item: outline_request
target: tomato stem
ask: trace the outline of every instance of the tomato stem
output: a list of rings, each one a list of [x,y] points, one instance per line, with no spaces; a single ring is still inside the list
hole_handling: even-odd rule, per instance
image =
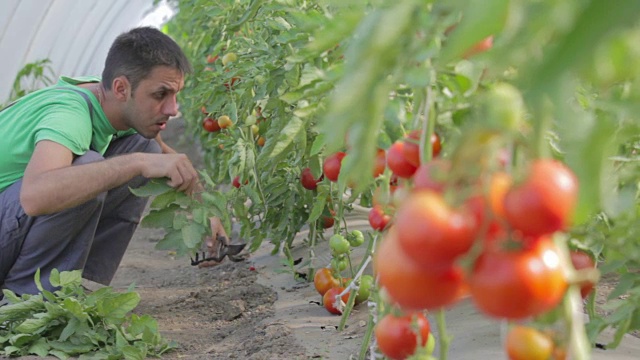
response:
[[[570,333],[570,344],[573,357],[572,358],[576,360],[586,360],[590,359],[590,350],[591,348],[587,337],[584,325],[582,309],[582,300],[580,294],[579,286],[575,285],[571,285],[563,302],[563,309],[565,320]]]
[[[452,337],[447,334],[446,327],[445,309],[439,309],[436,316],[437,321],[439,340],[440,347],[439,352],[440,356],[440,360],[447,360],[449,347]]]
[[[367,325],[363,338],[363,340],[358,358],[360,360],[365,360],[373,332],[374,326],[374,317],[372,313],[370,313],[368,318]]]

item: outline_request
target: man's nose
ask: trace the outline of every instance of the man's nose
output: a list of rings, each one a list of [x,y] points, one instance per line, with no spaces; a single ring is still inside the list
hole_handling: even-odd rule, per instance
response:
[[[178,113],[178,107],[177,98],[174,94],[174,96],[170,96],[165,103],[163,107],[163,114],[170,116],[176,116]]]

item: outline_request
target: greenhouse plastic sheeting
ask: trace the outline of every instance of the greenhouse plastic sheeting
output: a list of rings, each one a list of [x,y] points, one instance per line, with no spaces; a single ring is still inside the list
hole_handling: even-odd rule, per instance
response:
[[[109,46],[116,36],[129,29],[141,25],[161,26],[157,14],[158,7],[154,5],[153,0],[0,0],[0,86],[0,105],[8,100],[16,75],[26,64],[49,58],[51,73],[54,79],[61,75],[77,76],[82,75],[100,75]]]

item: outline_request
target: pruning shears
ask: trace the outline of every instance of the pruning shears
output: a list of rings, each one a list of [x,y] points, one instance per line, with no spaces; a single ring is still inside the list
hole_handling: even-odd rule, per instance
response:
[[[217,235],[218,246],[217,255],[209,257],[206,257],[206,253],[202,251],[202,255],[201,259],[199,255],[196,251],[195,260],[191,257],[191,265],[196,266],[204,262],[208,261],[212,261],[221,262],[226,255],[231,261],[236,262],[244,261],[246,257],[242,255],[239,255],[246,246],[248,244],[244,243],[230,244],[228,238],[225,236]]]

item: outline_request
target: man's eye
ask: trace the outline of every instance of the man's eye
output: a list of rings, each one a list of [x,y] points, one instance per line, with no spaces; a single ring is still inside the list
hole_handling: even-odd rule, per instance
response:
[[[164,92],[158,92],[160,93],[155,93],[155,97],[158,99],[161,99],[165,97],[166,95],[166,93]]]

